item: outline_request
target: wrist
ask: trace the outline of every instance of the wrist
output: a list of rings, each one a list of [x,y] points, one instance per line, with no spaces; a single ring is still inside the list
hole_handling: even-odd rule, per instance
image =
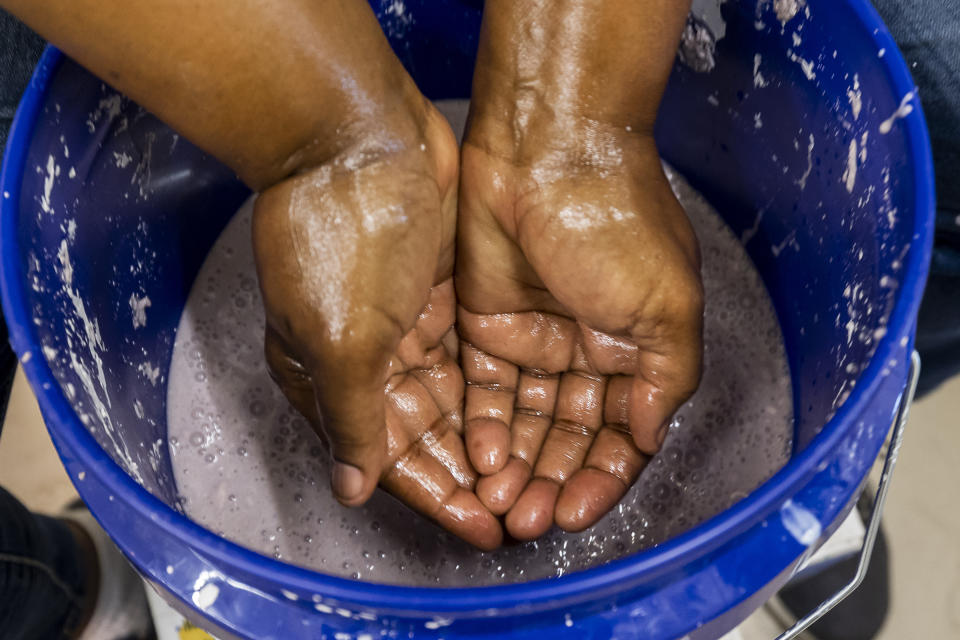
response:
[[[306,172],[321,166],[337,163],[347,168],[356,168],[381,161],[389,157],[419,151],[427,143],[430,127],[430,106],[403,70],[403,77],[392,83],[394,86],[380,87],[373,91],[362,92],[362,96],[377,95],[376,101],[351,101],[337,113],[329,113],[311,129],[313,134],[272,166],[263,186],[267,187],[290,176]]]

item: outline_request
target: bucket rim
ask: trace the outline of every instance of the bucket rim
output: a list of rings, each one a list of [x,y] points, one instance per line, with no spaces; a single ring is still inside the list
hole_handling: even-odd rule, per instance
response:
[[[701,558],[760,522],[816,473],[817,462],[828,457],[877,393],[886,364],[905,347],[897,342],[906,335],[911,347],[914,323],[926,279],[933,241],[934,179],[931,146],[919,100],[914,100],[914,113],[901,121],[911,157],[914,186],[913,238],[904,269],[904,277],[884,335],[849,397],[803,451],[794,454],[783,468],[738,503],[685,532],[657,546],[593,568],[558,577],[511,584],[474,587],[414,587],[358,581],[321,573],[270,558],[222,538],[188,519],[142,488],[101,448],[70,406],[44,357],[28,357],[44,353],[30,317],[18,232],[20,193],[28,150],[51,81],[65,58],[62,52],[48,45],[20,103],[9,136],[0,177],[0,291],[11,343],[42,408],[47,428],[59,438],[80,466],[93,471],[129,508],[211,559],[290,589],[377,610],[386,608],[435,612],[506,611],[535,604],[561,603],[654,578]],[[846,0],[859,22],[854,26],[865,31],[878,51],[886,48],[886,55],[879,59],[897,99],[916,89],[901,52],[869,0]],[[149,576],[163,583],[161,575]]]

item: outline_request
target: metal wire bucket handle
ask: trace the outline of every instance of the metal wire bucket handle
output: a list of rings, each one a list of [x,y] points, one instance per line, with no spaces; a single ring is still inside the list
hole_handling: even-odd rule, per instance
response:
[[[859,586],[865,577],[879,529],[882,514],[893,471],[897,461],[910,408],[915,392],[920,370],[920,358],[918,352],[914,351],[911,355],[907,384],[899,404],[892,434],[863,542],[859,555],[859,560],[856,572],[851,581],[780,635],[775,640],[792,640],[841,602]]]

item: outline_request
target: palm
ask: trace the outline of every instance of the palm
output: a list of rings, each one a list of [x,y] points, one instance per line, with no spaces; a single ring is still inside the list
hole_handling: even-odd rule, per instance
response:
[[[458,248],[457,287],[462,306],[458,316],[463,369],[466,382],[466,441],[471,460],[483,476],[476,487],[480,499],[496,514],[507,513],[507,529],[516,537],[527,539],[541,535],[554,521],[567,530],[581,530],[596,521],[622,497],[662,442],[665,419],[694,388],[699,372],[699,289],[696,246],[682,213],[643,210],[636,184],[658,184],[656,174],[644,182],[642,166],[630,167],[639,178],[558,169],[561,180],[543,182],[528,168],[508,167],[470,145],[463,151]],[[662,201],[667,209],[678,206],[668,192]]]
[[[255,250],[267,314],[266,356],[271,372],[288,399],[329,442],[336,462],[352,465],[363,472],[363,490],[337,497],[348,506],[363,503],[378,483],[405,503],[471,543],[486,549],[498,546],[501,539],[500,525],[473,493],[476,478],[461,440],[463,379],[455,359],[457,343],[452,331],[456,310],[452,279],[457,149],[444,122],[429,154],[415,148],[412,153],[360,166],[335,166],[294,178],[260,195],[254,217]]]

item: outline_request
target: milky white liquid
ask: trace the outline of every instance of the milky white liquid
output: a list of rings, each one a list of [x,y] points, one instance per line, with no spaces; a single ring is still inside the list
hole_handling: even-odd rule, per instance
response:
[[[658,543],[726,509],[776,472],[790,457],[793,418],[791,387],[780,330],[767,293],[749,258],[717,213],[680,177],[670,172],[671,183],[692,221],[702,248],[706,303],[704,375],[698,392],[676,415],[663,448],[620,504],[594,527],[575,535],[554,530],[539,540],[484,554],[446,533],[379,490],[364,508],[346,509],[333,500],[329,486],[330,459],[314,432],[288,404],[268,375],[263,356],[264,316],[253,263],[250,236],[252,201],[242,207],[214,245],[196,279],[178,329],[169,378],[168,397],[169,441],[176,481],[186,512],[194,521],[234,541],[268,555],[325,572],[370,581],[416,585],[482,585],[556,576],[594,566]]]

